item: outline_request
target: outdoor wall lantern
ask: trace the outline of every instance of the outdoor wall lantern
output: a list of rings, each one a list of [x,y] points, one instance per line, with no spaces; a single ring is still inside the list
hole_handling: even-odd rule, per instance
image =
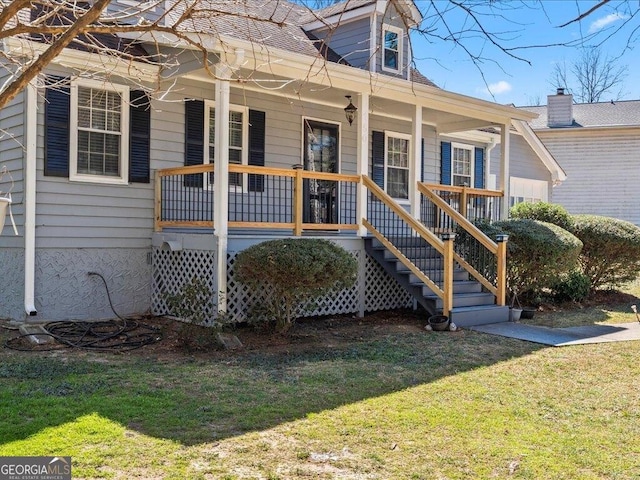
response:
[[[349,99],[349,104],[344,109],[347,121],[351,126],[355,117],[355,112],[357,111],[357,107],[353,105],[352,101],[351,100],[351,95],[346,95],[345,98]]]

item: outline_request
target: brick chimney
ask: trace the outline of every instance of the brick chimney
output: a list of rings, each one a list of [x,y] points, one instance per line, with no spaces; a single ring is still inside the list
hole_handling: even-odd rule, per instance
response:
[[[555,95],[548,95],[547,100],[547,123],[548,127],[567,127],[573,125],[573,112],[572,108],[573,104],[573,98],[571,94],[565,94],[565,88],[557,88],[557,91]]]

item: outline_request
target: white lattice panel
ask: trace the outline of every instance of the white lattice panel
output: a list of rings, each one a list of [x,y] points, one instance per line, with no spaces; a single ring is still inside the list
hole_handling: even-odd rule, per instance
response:
[[[412,306],[411,296],[370,257],[361,251],[351,251],[361,266],[356,282],[353,287],[328,294],[303,306],[297,314],[302,317],[354,313],[359,312],[359,293],[364,282],[364,311],[388,310],[398,308],[407,308]],[[169,251],[153,249],[152,309],[155,314],[167,314],[167,307],[163,297],[164,293],[176,294],[184,284],[190,282],[194,276],[204,278],[214,295],[213,301],[216,302],[215,252],[196,250]],[[236,280],[234,276],[234,266],[236,253],[227,254],[227,309],[229,320],[233,322],[246,321],[249,308],[253,305],[259,305],[264,302],[264,292],[251,292],[247,287]],[[207,312],[213,316],[216,312]]]
[[[367,255],[366,257],[365,276],[365,311],[370,311],[387,310],[399,308],[408,308],[412,306],[412,300],[411,295],[402,288],[394,278],[387,274],[384,270],[374,259]]]
[[[303,317],[336,314],[341,314],[358,312],[359,284],[362,280],[360,274],[353,287],[330,293],[301,306],[296,315]],[[264,302],[264,292],[252,292],[245,286],[235,280],[233,267],[236,254],[228,255],[227,264],[228,268],[227,273],[227,313],[233,321],[245,321],[249,310],[253,306]],[[360,253],[352,250],[351,254],[358,259]]]
[[[154,248],[152,266],[152,307],[153,313],[159,315],[168,314],[167,306],[164,300],[164,294],[177,294],[184,285],[190,283],[194,277],[199,278],[206,282],[213,296],[212,301],[214,305],[217,303],[215,265],[215,251],[203,250],[192,250],[170,251]],[[213,317],[217,312],[213,311],[205,311],[208,317]]]

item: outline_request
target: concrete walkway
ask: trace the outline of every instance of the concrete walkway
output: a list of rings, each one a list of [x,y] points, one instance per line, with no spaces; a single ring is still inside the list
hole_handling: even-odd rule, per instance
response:
[[[505,322],[492,324],[468,327],[471,330],[553,346],[563,346],[581,344],[640,340],[640,323],[636,322],[632,323],[604,325],[595,325],[561,328],[556,328],[528,325],[515,322]]]

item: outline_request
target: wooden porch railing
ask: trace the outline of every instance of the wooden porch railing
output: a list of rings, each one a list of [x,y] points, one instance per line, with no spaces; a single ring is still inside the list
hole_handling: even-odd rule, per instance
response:
[[[490,292],[496,297],[496,303],[502,306],[506,304],[506,242],[497,243],[490,239],[460,212],[456,210],[444,199],[429,187],[430,185],[420,183],[417,188],[422,196],[422,206],[436,212],[436,216],[442,219],[447,226],[447,230],[458,235],[454,257],[456,262],[466,270]]]
[[[503,192],[494,190],[480,189],[462,186],[457,186],[423,183],[422,185],[437,194],[447,203],[469,221],[481,220],[494,221],[501,219],[501,207],[502,203],[500,200],[503,196]],[[421,211],[422,211],[421,219],[424,223],[442,231],[447,231],[449,228],[444,219],[437,216],[434,211],[429,209],[422,205]]]
[[[362,224],[391,251],[419,278],[441,298],[447,312],[452,305],[453,262],[457,262],[497,298],[497,305],[504,305],[506,293],[506,243],[494,243],[470,222],[468,205],[477,199],[486,199],[476,202],[475,210],[493,214],[489,201],[501,196],[502,192],[439,185],[417,184],[421,194],[422,216],[420,220],[415,219],[367,176],[337,174],[291,169],[236,165],[229,165],[228,200],[228,228],[289,230],[298,237],[303,231],[332,230],[356,230]],[[155,192],[155,231],[168,227],[181,228],[213,228],[215,215],[213,183],[214,165],[198,165],[158,170],[156,175]],[[436,282],[426,276],[411,258],[417,237],[444,257],[444,274],[441,281]],[[358,218],[357,192],[360,181],[367,188],[369,195],[367,218]],[[436,233],[456,232],[461,229],[466,235],[465,242],[460,242],[443,242]],[[448,192],[459,197],[443,199],[438,192]],[[456,206],[466,206],[466,215],[456,210]],[[375,197],[376,202],[375,210],[370,199]],[[425,216],[425,212],[431,212],[432,217]],[[484,202],[485,207],[477,209]]]
[[[350,175],[288,169],[231,164],[229,168],[228,197],[228,228],[277,229],[291,230],[298,237],[304,230],[357,230],[356,206],[357,188],[361,178],[357,175]],[[161,169],[156,176],[155,193],[155,230],[159,231],[166,227],[183,228],[214,228],[213,164]]]

